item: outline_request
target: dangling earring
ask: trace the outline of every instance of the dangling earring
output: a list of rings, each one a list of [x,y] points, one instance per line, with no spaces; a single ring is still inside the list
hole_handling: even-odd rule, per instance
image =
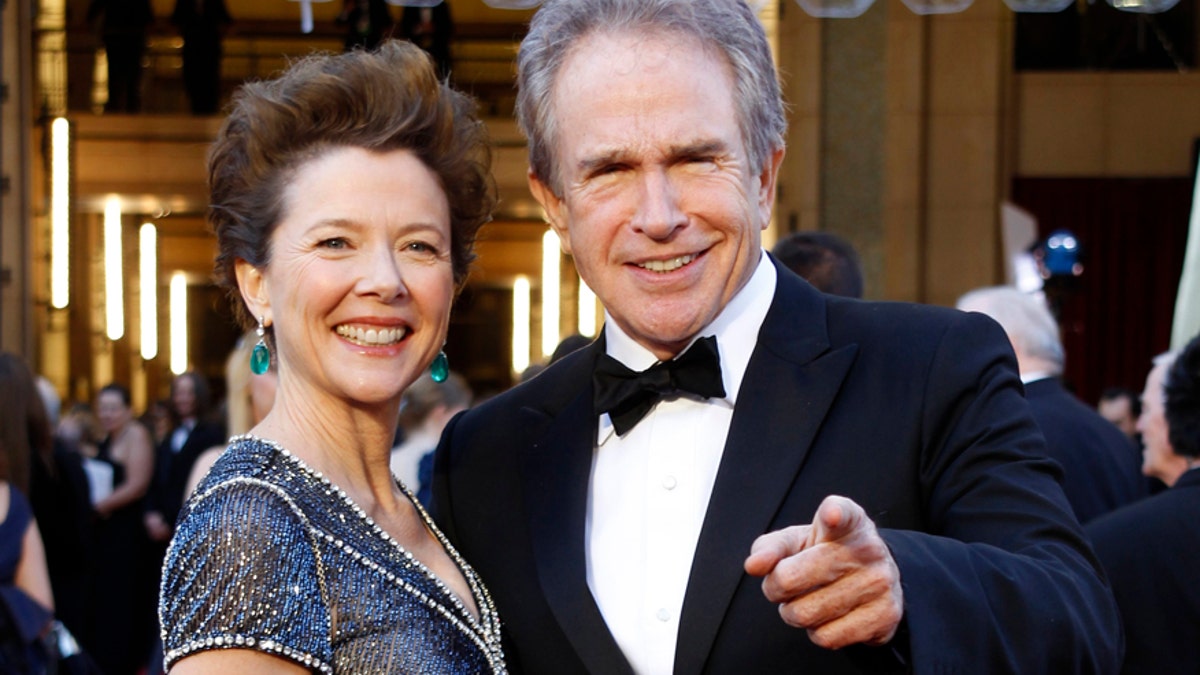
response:
[[[448,378],[449,370],[448,359],[444,351],[440,351],[430,365],[430,374],[433,381],[439,383],[443,382]]]
[[[256,375],[263,375],[269,369],[270,363],[270,354],[264,338],[265,330],[262,318],[260,316],[256,330],[258,341],[253,347],[250,359],[250,367],[252,372]]]

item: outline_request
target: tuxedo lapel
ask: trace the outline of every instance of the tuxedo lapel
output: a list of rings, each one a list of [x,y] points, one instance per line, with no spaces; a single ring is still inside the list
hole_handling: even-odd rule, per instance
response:
[[[592,673],[605,674],[633,673],[631,668],[608,629],[586,582],[585,527],[588,490],[597,423],[593,411],[590,385],[572,397],[558,413],[523,409],[520,424],[530,424],[537,440],[525,448],[521,457],[524,492],[539,581],[552,612],[580,658]],[[594,354],[603,353],[603,343],[589,347]],[[585,359],[590,365],[594,358]]]
[[[736,589],[744,575],[743,563],[755,538],[767,531],[783,501],[789,494],[816,435],[857,353],[854,344],[830,351],[825,322],[825,299],[792,275],[780,271],[775,300],[765,320],[741,386],[723,456],[696,549],[683,606],[674,670],[676,675],[689,675],[701,672]]]

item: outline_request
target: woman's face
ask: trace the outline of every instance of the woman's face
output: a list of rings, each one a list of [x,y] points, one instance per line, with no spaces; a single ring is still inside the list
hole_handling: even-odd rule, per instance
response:
[[[112,391],[104,391],[99,394],[96,403],[96,411],[101,427],[105,433],[111,435],[118,431],[133,418],[130,407],[126,406],[120,394]]]
[[[181,376],[174,381],[171,394],[172,402],[176,413],[182,420],[196,416],[196,399],[195,384],[191,376]]]
[[[283,215],[270,241],[270,264],[261,271],[239,262],[239,284],[251,307],[274,326],[281,394],[306,398],[310,405],[328,397],[359,404],[397,403],[401,393],[425,369],[444,344],[454,290],[450,249],[451,237],[449,204],[436,176],[410,151],[371,152],[358,148],[337,147],[301,165],[284,193]]]

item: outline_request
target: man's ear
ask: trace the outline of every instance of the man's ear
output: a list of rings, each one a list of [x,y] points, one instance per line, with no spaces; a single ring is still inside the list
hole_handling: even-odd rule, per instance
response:
[[[760,183],[758,198],[762,228],[765,230],[769,224],[776,197],[776,184],[779,171],[785,152],[784,147],[779,147],[769,154],[759,177]]]
[[[270,300],[264,277],[259,269],[243,259],[236,259],[235,264],[235,271],[240,293],[248,309],[256,320],[261,320],[266,326],[272,323],[270,312]]]
[[[542,207],[551,226],[558,235],[563,250],[566,254],[571,255],[571,249],[568,225],[569,219],[566,206],[561,198],[557,196],[552,188],[530,170],[528,174],[529,188],[534,197]]]

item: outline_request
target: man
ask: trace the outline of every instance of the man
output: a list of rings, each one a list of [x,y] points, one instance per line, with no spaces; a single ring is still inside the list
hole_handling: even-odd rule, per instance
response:
[[[1136,427],[1137,421],[1141,413],[1141,404],[1138,395],[1132,390],[1122,387],[1109,387],[1102,392],[1097,408],[1097,413],[1114,425],[1134,443],[1139,444]]]
[[[506,654],[515,672],[556,673],[970,672],[1112,673],[1120,653],[1118,616],[1030,419],[1003,335],[990,319],[931,307],[863,303],[821,294],[763,254],[760,236],[770,217],[786,125],[767,39],[751,10],[739,0],[549,0],[535,15],[519,55],[519,120],[530,140],[530,187],[608,314],[602,339],[547,368],[537,377],[455,418],[444,433],[435,465],[434,499],[440,524],[489,585],[506,627]]]
[[[1128,646],[1123,671],[1131,675],[1146,673],[1200,673],[1200,644],[1195,635],[1200,622],[1200,586],[1195,582],[1200,565],[1200,464],[1200,337],[1192,339],[1177,358],[1159,358],[1147,379],[1139,428],[1145,437],[1147,454],[1177,457],[1181,472],[1172,471],[1171,489],[1095,520],[1086,527],[1107,572],[1124,620]]]
[[[956,306],[961,310],[981,312],[996,320],[1009,338],[1017,359],[1019,372],[1033,416],[1045,437],[1049,455],[1063,467],[1063,488],[1078,520],[1083,523],[1146,496],[1146,482],[1142,475],[1139,458],[1129,440],[1116,428],[1066,390],[1060,380],[1065,360],[1057,323],[1044,302],[1039,298],[1010,287],[990,287],[971,291],[960,298]]]
[[[1137,422],[1137,431],[1142,434],[1144,446],[1143,450],[1142,471],[1148,477],[1158,480],[1166,487],[1172,487],[1190,467],[1191,461],[1186,453],[1178,451],[1173,445],[1174,437],[1171,433],[1167,417],[1164,385],[1178,355],[1173,351],[1155,357],[1152,368],[1147,377],[1142,397],[1142,409]]]
[[[863,278],[859,255],[850,243],[832,232],[816,231],[805,231],[792,234],[778,241],[770,252],[779,262],[823,292],[848,297],[861,298],[863,294]]]

